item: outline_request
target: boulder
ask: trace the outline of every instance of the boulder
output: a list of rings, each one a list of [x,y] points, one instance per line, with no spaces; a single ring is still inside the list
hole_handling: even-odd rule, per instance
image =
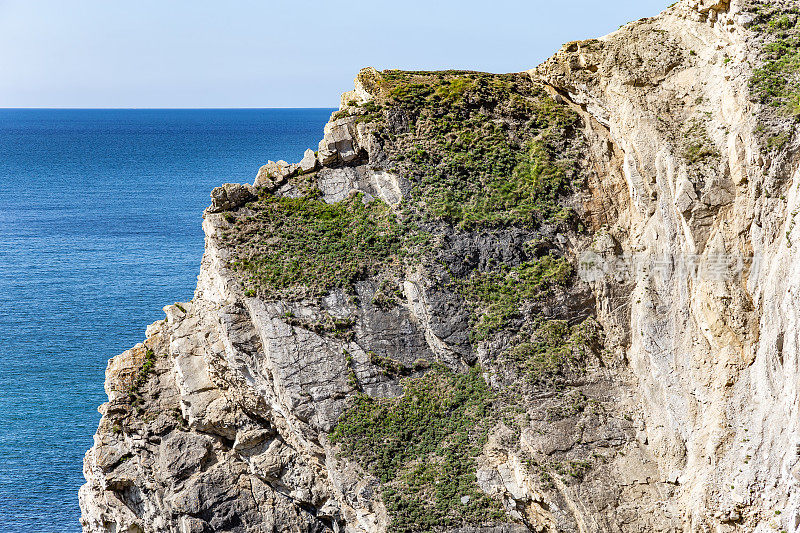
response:
[[[254,182],[254,187],[262,187],[271,191],[274,190],[284,183],[290,177],[296,174],[299,168],[298,164],[290,164],[282,160],[276,162],[270,161],[259,169],[257,176]]]
[[[317,165],[317,158],[315,153],[312,149],[307,149],[304,154],[303,158],[299,164],[299,168],[301,173],[307,173],[312,171],[316,169]]]
[[[331,145],[327,138],[323,138],[319,143],[318,148],[319,161],[323,166],[333,164],[337,159],[337,153],[335,149],[335,143]]]
[[[352,116],[327,123],[324,130],[324,137],[319,144],[319,160],[324,166],[336,162],[338,158],[343,162],[347,163],[352,161],[357,157],[358,147],[354,134],[355,122]]]
[[[227,183],[220,187],[214,188],[211,193],[212,205],[206,210],[211,213],[215,213],[235,209],[258,197],[254,187],[248,184],[235,184]]]

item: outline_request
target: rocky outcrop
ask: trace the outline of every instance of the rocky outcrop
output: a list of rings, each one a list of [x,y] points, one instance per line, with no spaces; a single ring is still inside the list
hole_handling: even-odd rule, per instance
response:
[[[223,186],[214,188],[211,193],[212,203],[207,210],[211,213],[216,213],[238,208],[244,205],[249,201],[253,200],[257,197],[256,190],[253,186],[238,184],[224,184]]]
[[[465,72],[423,73],[363,70],[327,126],[317,152],[307,150],[301,163],[271,162],[260,169],[255,184],[216,187],[203,222],[207,245],[193,300],[165,307],[166,319],[148,327],[145,342],[109,361],[101,423],[84,463],[86,481],[79,494],[85,532],[333,531],[340,532],[424,531],[475,532],[794,531],[800,528],[797,300],[799,277],[793,236],[799,179],[794,121],[759,103],[752,90],[753,69],[763,61],[764,38],[754,26],[766,11],[747,2],[682,0],[657,17],[634,22],[601,39],[568,43],[552,58],[526,74],[496,76]]]
[[[271,191],[276,189],[297,173],[299,168],[299,164],[289,164],[282,160],[276,162],[270,161],[259,169],[258,173],[254,182],[254,187],[261,187]]]

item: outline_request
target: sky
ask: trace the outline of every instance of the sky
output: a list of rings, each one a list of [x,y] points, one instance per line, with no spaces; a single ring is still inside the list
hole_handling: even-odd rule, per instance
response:
[[[395,0],[391,2],[352,0],[345,2],[309,0],[0,0],[0,107],[338,107],[340,93],[352,88],[353,77],[364,66],[421,70],[462,69],[496,72],[515,72],[532,68],[555,52],[566,41],[602,36],[633,20],[658,14],[673,0],[566,0]]]

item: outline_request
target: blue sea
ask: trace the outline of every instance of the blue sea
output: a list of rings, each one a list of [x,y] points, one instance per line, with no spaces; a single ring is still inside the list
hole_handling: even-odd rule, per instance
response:
[[[0,110],[0,532],[80,532],[77,490],[83,482],[82,461],[98,422],[97,406],[107,400],[102,387],[107,359],[143,340],[146,325],[163,318],[162,306],[192,298],[203,250],[202,215],[212,188],[225,182],[252,182],[259,166],[269,160],[299,161],[305,149],[316,146],[331,109],[252,110]]]

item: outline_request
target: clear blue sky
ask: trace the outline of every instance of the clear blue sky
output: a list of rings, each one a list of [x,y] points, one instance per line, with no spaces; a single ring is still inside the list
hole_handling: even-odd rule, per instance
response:
[[[414,0],[372,1],[262,0],[0,0],[0,107],[336,107],[340,93],[351,88],[353,77],[361,67],[420,69],[456,68],[497,72],[519,71],[531,68],[553,53],[563,42],[603,35],[634,19],[656,15],[673,0],[563,0]]]

